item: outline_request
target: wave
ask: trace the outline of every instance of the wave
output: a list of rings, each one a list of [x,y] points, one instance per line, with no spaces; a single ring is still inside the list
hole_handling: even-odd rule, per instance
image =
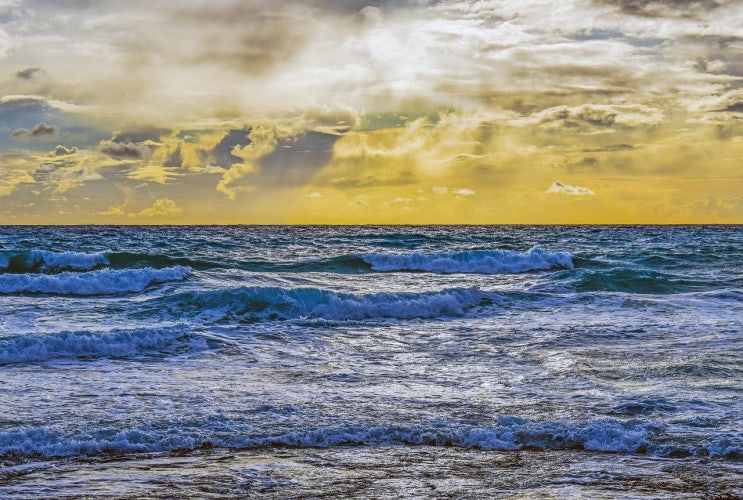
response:
[[[53,275],[37,274],[0,274],[0,294],[15,294],[19,293],[30,294],[81,295],[107,295],[140,292],[155,284],[182,280],[192,272],[190,268],[181,266],[169,267],[171,268],[155,269],[150,268],[119,270],[104,269],[83,273],[65,272]]]
[[[49,334],[34,334],[0,338],[0,364],[10,364],[47,361],[52,359],[129,357],[138,355],[158,353],[186,348],[206,348],[204,339],[194,337],[181,327],[162,328],[116,329],[109,331],[68,331]]]
[[[433,292],[413,293],[393,293],[355,294],[341,293],[315,288],[245,287],[241,288],[186,292],[170,296],[152,299],[151,304],[159,310],[165,309],[178,318],[184,313],[191,313],[214,320],[235,319],[245,322],[270,320],[319,319],[335,321],[374,319],[403,319],[456,317],[465,315],[474,308],[490,305],[496,298],[495,294],[482,292],[477,287],[450,289]]]
[[[31,250],[29,251],[10,251],[0,252],[0,273],[40,273],[51,274],[66,271],[89,271],[102,268],[122,269],[135,268],[161,268],[179,266],[190,267],[194,269],[204,269],[224,267],[223,264],[206,260],[194,259],[183,257],[176,257],[159,254],[126,252],[101,252],[93,253],[71,252],[56,252],[45,250]]]
[[[443,446],[491,451],[536,450],[583,450],[595,452],[641,454],[665,457],[719,457],[737,460],[743,459],[743,445],[738,438],[710,436],[702,441],[684,442],[681,436],[665,433],[663,425],[636,420],[624,421],[610,419],[579,422],[541,422],[502,416],[495,425],[466,427],[436,426],[401,427],[388,425],[355,427],[324,427],[294,430],[275,434],[256,434],[252,423],[212,418],[143,425],[126,429],[106,428],[65,433],[50,427],[26,427],[0,431],[0,457],[59,457],[183,451],[213,448],[249,449],[270,447],[325,448],[344,446]]]
[[[548,252],[536,247],[525,253],[502,250],[478,250],[437,253],[370,253],[342,255],[324,259],[282,262],[258,261],[246,261],[239,264],[241,268],[251,271],[278,272],[318,272],[341,273],[398,272],[426,272],[447,274],[458,273],[500,274],[555,269],[573,269],[573,263],[570,254],[563,252]]]
[[[98,253],[58,252],[43,250],[17,251],[7,251],[0,253],[0,273],[42,273],[49,274],[67,271],[89,271],[106,267],[113,269],[159,268],[183,266],[198,270],[232,267],[253,272],[287,272],[291,273],[314,272],[339,273],[359,273],[401,271],[411,271],[439,273],[477,273],[486,274],[517,273],[538,270],[574,268],[570,254],[563,252],[548,252],[536,247],[525,253],[502,250],[479,250],[438,253],[378,253],[350,254],[320,259],[291,261],[245,260],[236,260],[229,262],[216,262],[212,260],[146,253],[126,252],[102,252]]]
[[[624,267],[616,267],[608,269],[579,269],[558,273],[555,277],[555,282],[579,292],[617,292],[647,294],[664,294],[700,291],[713,285],[717,288],[726,284],[720,281],[711,282],[683,276],[644,269],[635,269]]]
[[[109,265],[108,257],[102,253],[58,252],[43,250],[29,250],[31,251],[7,252],[0,253],[0,271],[7,273],[25,273],[71,271],[86,271]]]
[[[432,254],[416,253],[396,254],[380,253],[362,254],[361,258],[371,265],[372,270],[381,272],[398,271],[422,271],[440,273],[479,273],[486,274],[519,273],[537,270],[546,270],[558,268],[573,268],[573,263],[570,254],[565,252],[549,252],[536,247],[524,253],[502,250],[481,250],[450,252]]]
[[[105,254],[110,267],[115,269],[136,268],[146,267],[157,268],[180,266],[189,267],[193,269],[201,270],[226,267],[226,264],[200,259],[170,256],[159,254],[124,252],[110,252]]]

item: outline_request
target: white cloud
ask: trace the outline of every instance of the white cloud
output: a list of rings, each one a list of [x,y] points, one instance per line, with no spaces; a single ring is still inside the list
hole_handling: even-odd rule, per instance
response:
[[[129,217],[170,217],[178,215],[182,212],[182,209],[176,205],[174,201],[167,198],[162,198],[157,200],[153,203],[152,207],[146,208],[139,212],[134,214],[129,214]]]
[[[579,186],[575,186],[567,185],[558,180],[556,180],[550,187],[546,192],[548,193],[557,194],[579,196],[594,196],[595,192],[588,188]]]
[[[439,195],[444,195],[449,194],[455,196],[472,196],[476,194],[474,190],[466,188],[451,188],[444,186],[436,186],[432,188],[433,193]]]

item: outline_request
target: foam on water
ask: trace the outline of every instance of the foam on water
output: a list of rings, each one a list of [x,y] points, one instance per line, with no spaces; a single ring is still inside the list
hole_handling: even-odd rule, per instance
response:
[[[0,338],[0,364],[39,362],[53,359],[125,357],[149,353],[153,353],[185,347],[196,348],[205,348],[205,339],[193,337],[190,332],[182,327],[162,328],[115,329],[110,331],[66,331],[50,334],[32,334]]]
[[[535,247],[524,253],[502,250],[481,250],[450,252],[429,254],[415,252],[402,254],[377,253],[361,254],[362,258],[371,265],[374,271],[423,271],[439,273],[481,273],[485,274],[518,273],[537,270],[546,270],[556,268],[573,268],[573,264],[570,254],[565,252],[548,252]]]
[[[343,446],[438,446],[507,451],[524,449],[541,450],[582,450],[611,453],[631,453],[678,457],[691,456],[741,458],[741,440],[711,438],[705,442],[689,443],[675,441],[662,424],[636,421],[594,420],[578,422],[538,422],[503,416],[494,426],[464,427],[443,425],[402,427],[385,425],[353,427],[320,427],[273,434],[256,432],[248,422],[212,417],[202,421],[192,421],[146,424],[128,428],[109,427],[71,431],[66,431],[50,426],[30,426],[0,431],[0,457],[19,457],[32,455],[50,457],[130,453],[148,453],[202,449],[215,447],[241,449],[273,447],[324,448]]]
[[[476,287],[417,293],[393,293],[353,294],[341,293],[315,288],[245,287],[240,288],[181,293],[170,297],[154,299],[155,305],[166,308],[176,315],[186,312],[193,312],[203,317],[236,318],[243,320],[306,319],[345,320],[439,318],[463,316],[474,307],[492,305],[495,294],[482,292]]]
[[[0,294],[25,293],[90,296],[140,292],[153,285],[173,281],[180,281],[191,273],[190,267],[176,266],[171,268],[155,269],[150,268],[119,270],[111,270],[107,269],[80,273],[65,272],[53,275],[35,274],[0,274]]]

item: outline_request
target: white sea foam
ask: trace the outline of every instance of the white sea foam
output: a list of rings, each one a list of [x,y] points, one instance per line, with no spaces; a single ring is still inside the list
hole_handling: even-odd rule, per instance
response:
[[[152,285],[166,282],[182,280],[191,273],[191,268],[180,266],[160,269],[145,268],[141,269],[113,270],[107,269],[82,273],[63,272],[55,275],[33,274],[6,274],[0,275],[0,293],[34,293],[68,295],[98,295],[140,292]]]
[[[645,453],[658,456],[666,456],[680,450],[691,456],[707,456],[719,454],[720,450],[701,443],[695,446],[687,443],[661,443],[662,426],[658,424],[607,420],[589,421],[576,423],[552,422],[533,422],[514,419],[491,426],[465,428],[376,426],[352,428],[328,428],[300,429],[279,434],[256,434],[253,426],[237,421],[208,419],[195,427],[195,421],[148,424],[126,429],[101,428],[80,430],[67,433],[48,427],[24,427],[0,431],[0,455],[20,455],[39,454],[46,456],[94,455],[104,453],[118,453],[159,452],[180,449],[195,449],[206,447],[252,448],[278,446],[300,447],[379,446],[402,444],[420,446],[440,446],[508,451],[526,448],[548,450],[585,450],[616,453]],[[740,450],[740,442],[727,444],[726,452]]]
[[[465,315],[471,308],[492,303],[492,294],[482,292],[476,287],[419,293],[382,293],[361,295],[345,294],[314,288],[245,287],[236,289],[189,293],[166,299],[169,304],[179,307],[176,313],[180,314],[183,307],[194,308],[196,313],[203,316],[223,317],[236,316],[241,318],[270,319],[321,319],[338,321],[372,319],[404,319],[453,317]]]
[[[68,331],[51,334],[36,334],[22,335],[6,338],[0,338],[0,364],[36,362],[62,358],[79,358],[124,357],[182,347],[201,348],[205,347],[205,341],[201,338],[193,338],[188,331],[181,327],[163,328],[117,329],[109,331]]]
[[[570,254],[565,252],[549,252],[536,247],[524,253],[502,250],[465,251],[430,254],[420,253],[409,253],[401,254],[379,253],[362,254],[360,257],[376,271],[423,271],[439,273],[474,273],[491,274],[518,273],[536,270],[546,270],[556,268],[573,268],[573,263]]]

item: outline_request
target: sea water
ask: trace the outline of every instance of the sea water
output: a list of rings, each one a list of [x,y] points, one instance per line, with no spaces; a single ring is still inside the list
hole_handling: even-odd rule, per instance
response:
[[[739,226],[605,227],[584,226],[300,227],[0,227],[0,498],[74,497],[371,497],[738,498],[743,492],[743,232]]]

